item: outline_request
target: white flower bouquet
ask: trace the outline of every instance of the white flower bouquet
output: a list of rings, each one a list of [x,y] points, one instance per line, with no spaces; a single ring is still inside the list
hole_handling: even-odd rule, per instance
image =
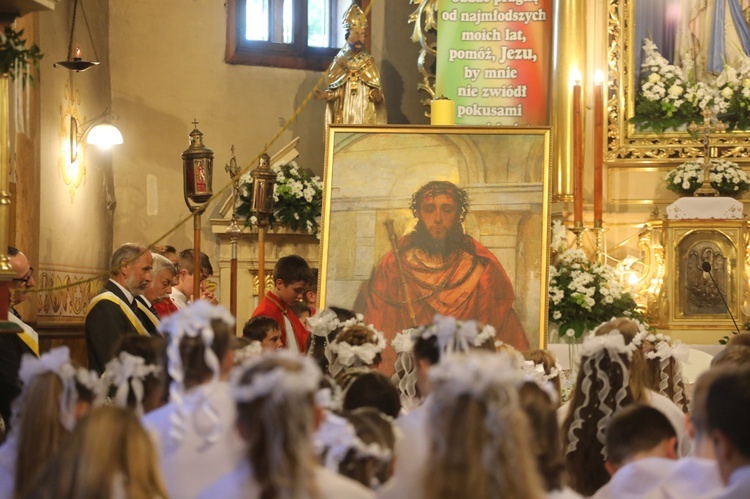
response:
[[[747,191],[750,186],[750,180],[745,172],[740,168],[738,164],[724,159],[710,159],[709,179],[712,185],[722,196],[738,196]],[[667,189],[682,195],[692,195],[702,184],[704,179],[703,166],[703,159],[696,159],[682,164],[669,172],[665,178],[667,185]]]
[[[716,95],[713,102],[715,111],[721,120],[727,124],[729,132],[736,128],[743,129],[750,129],[750,58],[745,57],[737,68],[727,64],[722,72],[715,81]]]
[[[268,219],[271,227],[277,224],[295,231],[302,230],[320,237],[319,232],[320,228],[319,223],[322,207],[323,182],[319,177],[314,175],[308,170],[300,167],[293,161],[288,164],[280,166],[276,165],[271,167],[277,176],[274,188],[274,214]],[[257,224],[257,218],[251,213],[252,193],[252,178],[249,172],[240,178],[241,189],[239,205],[237,211],[239,215],[246,217],[246,226]]]
[[[566,228],[557,220],[553,225],[552,249],[556,252],[554,263],[549,270],[549,321],[559,325],[559,335],[571,342],[582,337],[585,331],[590,331],[600,324],[614,317],[627,316],[641,319],[634,300],[621,283],[613,267],[602,264],[590,262],[583,251],[577,248],[567,249]]]
[[[670,128],[676,129],[700,118],[700,110],[711,102],[714,94],[704,83],[691,83],[689,79],[690,70],[670,64],[659,52],[657,46],[649,39],[645,39],[643,47],[645,54],[641,67],[642,73],[640,92],[636,94],[635,115],[629,120],[641,129],[650,129],[659,134]]]
[[[641,130],[651,130],[659,134],[668,129],[683,129],[693,121],[698,123],[702,122],[701,111],[705,108],[711,109],[718,118],[727,124],[729,132],[735,129],[750,129],[750,57],[746,56],[734,65],[726,64],[721,74],[711,83],[695,82],[691,57],[682,57],[686,65],[682,67],[669,64],[668,60],[661,55],[653,41],[645,38],[643,46],[645,55],[641,67],[642,73],[640,88],[635,97],[635,114],[630,120]]]

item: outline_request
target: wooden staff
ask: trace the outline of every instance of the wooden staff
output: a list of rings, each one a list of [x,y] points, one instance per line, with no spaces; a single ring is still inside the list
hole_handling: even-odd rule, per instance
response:
[[[399,273],[401,277],[402,286],[404,291],[404,295],[409,315],[412,322],[412,327],[417,327],[417,323],[412,301],[410,296],[409,289],[405,274],[401,262],[398,246],[398,240],[394,228],[392,219],[387,219],[384,223],[388,233],[389,238],[396,260]]]

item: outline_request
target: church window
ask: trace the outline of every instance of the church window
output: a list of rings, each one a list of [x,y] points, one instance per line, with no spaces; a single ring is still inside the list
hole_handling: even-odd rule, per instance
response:
[[[226,57],[227,63],[280,67],[321,71],[326,69],[335,55],[345,42],[345,34],[342,24],[343,15],[351,4],[351,0],[227,0],[228,17]]]

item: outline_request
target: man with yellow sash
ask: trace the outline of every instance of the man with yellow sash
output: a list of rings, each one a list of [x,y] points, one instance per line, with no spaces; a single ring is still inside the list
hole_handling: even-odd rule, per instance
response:
[[[154,306],[157,303],[164,300],[169,300],[173,281],[177,275],[177,271],[175,265],[165,257],[156,253],[152,253],[153,260],[152,275],[152,281],[141,296],[136,297],[138,308],[138,315],[141,321],[151,336],[160,335],[158,328],[160,321],[158,313]]]
[[[119,247],[113,254],[110,261],[110,278],[100,293],[93,298],[88,307],[85,322],[85,331],[89,368],[102,373],[107,362],[113,357],[115,345],[122,336],[129,334],[149,335],[149,333],[139,318],[138,304],[135,298],[141,295],[151,282],[152,256],[147,249],[139,245],[127,243]]]
[[[38,336],[35,330],[21,320],[17,311],[12,307],[25,300],[28,289],[34,286],[33,270],[26,256],[16,248],[8,246],[9,263],[15,274],[11,284],[11,306],[8,316],[8,320],[18,325],[23,331],[16,334],[0,334],[0,415],[6,423],[10,425],[11,405],[13,399],[20,394],[21,388],[18,373],[21,363],[21,359],[24,354],[39,356]]]

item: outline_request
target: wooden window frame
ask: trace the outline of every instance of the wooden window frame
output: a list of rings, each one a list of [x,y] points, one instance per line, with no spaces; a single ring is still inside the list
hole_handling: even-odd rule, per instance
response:
[[[278,43],[263,41],[245,40],[243,35],[246,4],[248,0],[227,0],[227,29],[226,62],[232,64],[261,66],[320,71],[325,71],[341,47],[331,48],[307,46],[307,3],[299,0],[294,1],[295,18],[300,19],[293,27],[293,42],[289,44]],[[368,26],[366,30],[366,51],[370,49],[370,17],[368,13]],[[364,11],[370,0],[362,0],[361,6]],[[345,40],[341,40],[342,47]]]

